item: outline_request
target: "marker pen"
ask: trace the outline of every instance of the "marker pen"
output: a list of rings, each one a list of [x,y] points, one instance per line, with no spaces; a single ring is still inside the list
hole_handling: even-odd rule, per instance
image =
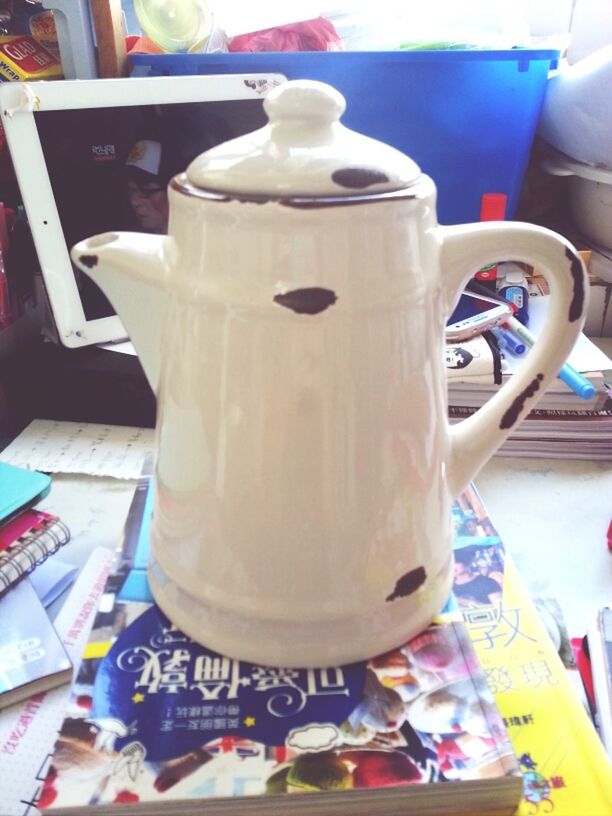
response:
[[[527,346],[519,340],[509,331],[499,327],[495,327],[491,329],[498,342],[499,346],[512,354],[512,355],[519,356],[525,353]]]
[[[559,371],[558,376],[573,392],[583,399],[588,400],[595,396],[596,392],[596,388],[579,372],[566,362]],[[512,316],[504,325],[525,342],[530,348],[535,344],[536,339],[532,333],[518,320]]]

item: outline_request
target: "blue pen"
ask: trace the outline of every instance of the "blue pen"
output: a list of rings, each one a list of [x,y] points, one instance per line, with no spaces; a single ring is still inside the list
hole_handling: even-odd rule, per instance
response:
[[[596,395],[596,388],[579,372],[566,362],[559,372],[558,377],[570,387],[577,395],[586,400],[590,399]]]
[[[596,392],[595,386],[579,372],[569,364],[565,363],[559,371],[558,376],[574,393],[583,399],[588,400],[595,396]],[[512,332],[525,341],[526,344],[531,347],[535,344],[536,339],[527,328],[520,323],[516,318],[512,317],[505,324]]]
[[[491,330],[497,340],[500,347],[508,351],[515,356],[519,356],[525,353],[527,346],[518,340],[511,332],[502,328],[496,327]]]

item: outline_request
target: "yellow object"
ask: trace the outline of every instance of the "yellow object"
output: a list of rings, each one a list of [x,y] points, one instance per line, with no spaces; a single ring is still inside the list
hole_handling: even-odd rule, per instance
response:
[[[109,641],[105,642],[91,642],[86,645],[83,656],[83,659],[95,659],[104,657],[110,650],[113,644],[113,641]]]
[[[63,76],[61,64],[52,53],[38,42],[34,37],[5,35],[0,37],[0,81],[19,81],[43,79],[47,80],[56,79],[61,79]]]
[[[502,601],[498,609],[494,606],[464,609],[464,619],[524,774],[524,796],[516,816],[551,813],[555,816],[609,816],[612,812],[612,765],[590,719],[572,686],[569,676],[559,657],[524,584],[510,557],[506,552]],[[477,513],[482,519],[482,506],[477,495],[468,490],[464,495]]]

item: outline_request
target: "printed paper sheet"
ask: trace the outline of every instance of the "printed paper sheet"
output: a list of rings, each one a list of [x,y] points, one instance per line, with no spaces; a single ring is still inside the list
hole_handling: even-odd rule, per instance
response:
[[[0,453],[0,460],[23,468],[50,473],[75,473],[99,476],[110,476],[122,479],[135,479],[140,476],[146,456],[152,454],[154,443],[154,430],[145,428],[36,419]]]

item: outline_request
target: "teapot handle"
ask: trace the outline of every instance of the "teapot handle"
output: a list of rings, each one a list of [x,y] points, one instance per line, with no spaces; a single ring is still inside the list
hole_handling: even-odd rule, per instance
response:
[[[545,324],[539,338],[517,371],[505,385],[470,417],[449,428],[450,446],[448,481],[452,496],[456,497],[503,442],[513,429],[535,405],[563,365],[583,326],[588,297],[588,280],[583,262],[570,242],[550,230],[534,225],[515,222],[490,222],[486,223],[436,228],[440,247],[440,258],[446,314],[450,314],[463,286],[476,271],[486,265],[506,259],[524,262],[543,270],[551,291],[550,306]]]

